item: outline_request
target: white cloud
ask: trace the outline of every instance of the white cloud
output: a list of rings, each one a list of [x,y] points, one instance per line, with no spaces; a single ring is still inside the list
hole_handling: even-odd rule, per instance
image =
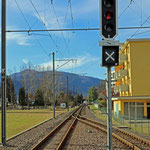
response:
[[[77,60],[73,60],[66,62],[68,61],[55,61],[55,65],[56,67],[54,68],[58,69],[56,68],[65,69],[70,69],[74,67],[75,68],[79,67],[91,62],[98,61],[99,59],[99,58],[91,56],[88,54],[87,54],[84,56],[77,57]],[[47,69],[48,68],[53,68],[53,62],[51,61],[37,65],[41,68],[45,68],[46,71]],[[68,59],[68,60],[72,58],[65,58],[63,58],[67,60]]]
[[[28,64],[29,62],[29,60],[25,58],[23,58],[22,61],[23,63]]]
[[[31,38],[30,37],[24,34],[12,32],[13,33],[7,33],[7,40],[16,42],[18,45],[29,45],[31,44],[27,41]]]

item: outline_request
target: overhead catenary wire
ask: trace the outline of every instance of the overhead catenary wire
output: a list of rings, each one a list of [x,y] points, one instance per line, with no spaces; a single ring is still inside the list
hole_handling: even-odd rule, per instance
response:
[[[72,7],[71,0],[68,0],[68,3],[70,7],[69,6],[70,10],[70,15],[71,13],[70,17],[71,16],[72,27],[74,30],[74,23],[73,14]],[[69,39],[68,40],[67,44],[65,48],[65,51],[68,49],[69,45],[70,44],[75,32],[73,31]]]
[[[148,33],[150,32],[150,30],[148,30],[143,32],[137,33],[134,35],[135,36]]]
[[[21,14],[29,28],[28,33],[29,36],[29,32],[31,29],[31,27],[23,12],[21,9],[21,8],[18,3],[17,0],[15,0],[16,5]],[[39,45],[47,56],[49,57],[49,54],[48,53],[41,44],[40,42],[34,34],[34,37],[38,43]]]
[[[37,14],[39,18],[43,24],[46,30],[44,31],[48,31],[47,32],[49,36],[56,48],[60,53],[62,57],[64,57],[58,46],[52,36],[49,32],[46,25],[42,19],[39,13],[32,0],[30,0],[30,2],[32,6]]]
[[[29,31],[31,27],[30,26],[25,16],[18,3],[17,0],[14,0],[18,9],[20,12],[25,21],[29,28]]]
[[[69,1],[66,9],[66,11],[64,19],[63,28],[64,28],[66,21],[68,12],[69,6]]]
[[[35,35],[33,35],[35,39],[38,43],[39,45],[42,49],[46,55],[48,55],[49,58],[49,54],[42,45],[39,40]]]
[[[69,0],[69,3],[71,15],[72,24],[72,28],[74,28],[74,23],[73,14],[72,7],[71,0]]]
[[[141,29],[140,27],[142,27],[150,18],[150,16],[147,17],[147,18],[135,32],[136,33],[132,34],[130,38],[128,39],[130,39],[135,36],[137,32]]]
[[[70,42],[72,38],[72,35],[71,38],[68,39],[68,42],[66,42],[66,39],[65,39],[63,31],[62,30],[61,34],[63,38],[65,45],[64,54],[65,52],[69,46]],[[51,5],[53,11],[56,18],[57,23],[59,27],[60,29],[61,27],[61,23],[60,25],[59,18],[58,18],[53,2]],[[67,5],[66,13],[64,23],[64,26],[67,18],[68,8],[69,6],[68,7]],[[71,11],[70,9],[71,13],[71,19],[73,20],[72,10],[71,5],[70,7]],[[68,3],[70,5],[71,3],[71,1],[69,0]],[[72,25],[73,23],[73,22],[72,20]],[[67,65],[68,65],[68,64],[67,63]]]
[[[119,20],[120,18],[130,6],[132,3],[131,1],[128,6],[122,11],[118,18]]]
[[[61,26],[59,22],[59,20],[56,13],[53,3],[51,4],[52,8],[52,9],[56,18],[56,20],[58,24],[59,28],[61,28]],[[65,44],[66,46],[66,41],[64,36],[63,31],[61,33]]]

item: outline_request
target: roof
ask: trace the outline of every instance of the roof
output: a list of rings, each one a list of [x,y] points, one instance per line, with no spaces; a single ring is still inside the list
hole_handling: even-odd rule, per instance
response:
[[[127,39],[127,41],[150,41],[150,38],[139,38],[137,39]]]

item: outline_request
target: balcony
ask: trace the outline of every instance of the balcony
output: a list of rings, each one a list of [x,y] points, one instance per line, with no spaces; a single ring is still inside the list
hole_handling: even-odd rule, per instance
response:
[[[120,52],[119,57],[119,62],[123,62],[128,60],[128,55],[126,54],[121,54]]]
[[[120,66],[115,67],[115,74],[117,71],[118,73],[120,69],[124,69],[124,66],[122,65],[118,65]]]
[[[128,93],[129,89],[129,85],[127,84],[123,84],[125,85],[119,85],[119,92],[126,92],[127,91]]]
[[[122,64],[124,64],[124,69],[128,70],[129,64],[128,66],[128,61],[126,61]]]
[[[123,61],[119,61],[119,65],[123,65],[124,64]]]
[[[115,94],[119,93],[119,87],[115,86],[114,88],[114,92]]]
[[[128,70],[122,69],[120,70],[119,70],[118,74],[118,78],[121,79],[126,76],[128,76]]]
[[[117,80],[116,85],[117,87],[122,84],[122,81],[121,80]]]

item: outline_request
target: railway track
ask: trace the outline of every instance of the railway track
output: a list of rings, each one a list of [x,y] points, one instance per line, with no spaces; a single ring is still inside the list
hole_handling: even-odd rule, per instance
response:
[[[134,150],[150,150],[150,141],[141,137],[138,136],[132,133],[130,133],[126,131],[116,128],[118,127],[113,127],[113,131],[112,136],[121,142],[125,144],[130,148]],[[107,125],[103,123],[98,122],[85,117],[79,116],[78,120],[93,127],[103,131],[106,132],[107,132]]]
[[[82,149],[91,150],[106,150],[107,148],[107,138],[106,140],[107,134],[107,128],[106,124],[102,123],[92,120],[89,118],[81,116],[82,113],[82,115],[86,114],[86,110],[85,107],[80,107],[79,109],[75,111],[66,119],[51,131],[47,136],[31,149],[32,150],[63,150],[70,150],[74,149],[78,150]],[[112,137],[113,135],[113,141],[112,145],[114,150],[124,149],[129,150],[150,150],[150,141],[144,139],[136,135],[129,133],[126,131],[113,127],[113,132]]]
[[[56,127],[45,137],[36,145],[32,148],[32,150],[36,150],[49,149],[54,150],[54,149],[58,150],[62,149],[62,147],[64,144],[67,138],[67,137],[73,128],[73,127],[75,124],[77,120],[77,118],[80,114],[83,108],[83,106],[81,107],[75,111],[66,119]]]

